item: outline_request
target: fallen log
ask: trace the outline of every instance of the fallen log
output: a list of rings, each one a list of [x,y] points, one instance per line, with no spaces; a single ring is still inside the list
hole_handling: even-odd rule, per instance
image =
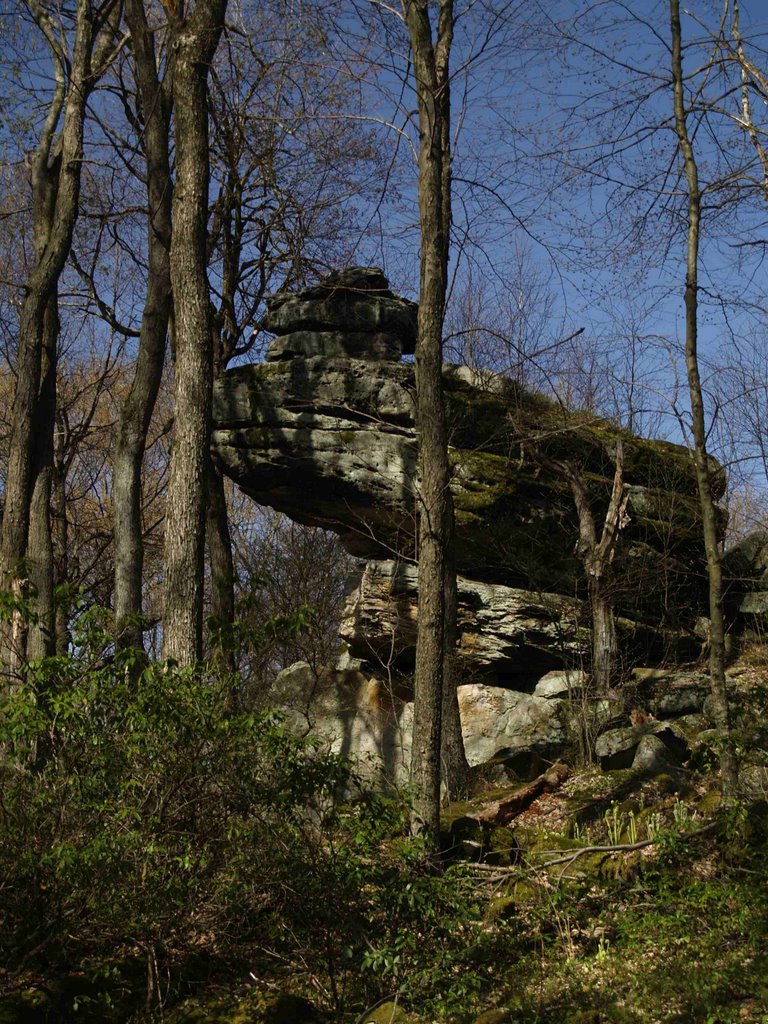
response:
[[[569,767],[562,762],[558,762],[526,786],[507,797],[488,805],[470,817],[485,825],[504,825],[530,807],[533,802],[541,796],[553,792],[561,787],[569,777]]]

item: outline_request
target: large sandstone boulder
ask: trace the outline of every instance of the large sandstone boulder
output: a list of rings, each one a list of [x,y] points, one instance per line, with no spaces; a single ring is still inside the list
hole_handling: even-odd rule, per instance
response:
[[[635,681],[638,701],[650,711],[657,719],[669,719],[701,712],[711,691],[711,680],[708,673],[697,671],[683,671],[666,668],[644,668],[636,667],[632,672]]]
[[[297,520],[335,530],[351,553],[369,558],[413,557],[416,514],[417,456],[413,411],[413,365],[382,360],[309,356],[232,369],[214,387],[212,454],[223,470],[246,492]],[[568,483],[547,465],[566,458],[582,467],[598,520],[605,508],[611,487],[616,430],[595,419],[573,420],[539,396],[525,394],[511,382],[483,391],[454,368],[446,368],[445,379],[450,416],[452,483],[457,528],[456,554],[459,571],[468,577],[532,591],[584,595],[583,573],[573,551],[578,526]],[[616,599],[622,615],[651,624],[671,615],[690,628],[705,605],[704,568],[695,481],[687,452],[671,444],[624,438],[629,522],[619,541],[616,559]],[[537,436],[536,446],[550,462],[540,463],[529,441]]]
[[[665,747],[667,759],[680,765],[690,752],[686,737],[669,722],[661,721],[651,721],[643,724],[608,730],[598,737],[595,744],[595,754],[604,770],[614,770],[632,767],[643,739],[651,736]],[[640,760],[648,759],[652,753],[661,749],[655,742],[653,745],[644,744]]]
[[[657,663],[663,658],[682,659],[698,653],[693,627],[707,600],[695,473],[687,449],[634,437],[593,416],[571,412],[501,376],[468,368],[444,367],[444,382],[450,433],[451,486],[456,514],[456,562],[459,573],[459,681],[528,693],[546,671],[577,668],[589,660],[590,638],[584,572],[574,552],[578,529],[572,494],[561,465],[578,467],[599,522],[611,492],[617,435],[622,434],[628,525],[621,532],[614,562],[613,590],[622,658]],[[223,374],[214,387],[212,453],[219,466],[247,493],[298,521],[334,530],[351,553],[370,560],[348,595],[341,632],[365,679],[385,681],[391,698],[407,701],[414,656],[417,613],[417,578],[414,566],[419,483],[414,408],[414,366],[400,357],[413,351],[416,337],[416,306],[392,293],[382,272],[373,268],[351,268],[295,294],[280,293],[268,300],[268,322],[275,335],[264,364],[240,367]],[[328,714],[361,715],[360,727],[374,738],[354,740],[359,749],[375,748],[390,725],[381,718],[366,719],[367,684],[346,678],[340,690],[327,690]],[[383,698],[372,698],[379,714],[396,714]],[[712,464],[716,489],[725,486],[720,470]]]
[[[704,714],[689,714],[669,720],[649,720],[631,726],[626,705],[618,694],[598,700],[590,699],[589,679],[583,672],[545,674],[531,694],[475,681],[458,687],[457,694],[466,754],[470,766],[494,765],[496,770],[523,776],[541,771],[546,764],[577,753],[585,727],[598,734],[593,748],[603,770],[634,768],[643,771],[673,771],[686,760],[712,723]],[[412,689],[406,680],[392,677],[385,679],[357,669],[316,671],[301,661],[280,672],[272,688],[271,703],[285,713],[291,728],[300,735],[310,735],[327,750],[354,758],[362,773],[375,781],[407,782],[410,766],[413,717]],[[653,704],[669,691],[669,681],[655,680],[649,695]],[[680,683],[685,686],[686,674],[680,674]]]
[[[555,594],[540,594],[458,577],[458,639],[459,671],[461,676],[522,690],[531,689],[540,676],[551,668],[576,661],[586,656],[590,642],[589,630],[581,615],[582,602]],[[407,672],[413,668],[418,617],[417,570],[413,564],[384,560],[368,562],[358,579],[351,581],[342,613],[340,634],[349,646],[350,654],[375,669]]]
[[[288,724],[298,735],[310,735],[327,751],[356,759],[362,774],[375,778],[382,776],[389,781],[407,780],[410,764],[413,703],[400,699],[383,681],[354,670],[338,671],[324,669],[317,672],[306,662],[299,662],[283,670],[277,677],[270,695],[272,704],[287,715]]]
[[[378,268],[358,267],[331,274],[318,284],[296,292],[280,292],[267,299],[267,310],[270,329],[278,336],[292,335],[298,332],[335,332],[337,344],[350,355],[370,347],[359,343],[361,336],[370,335],[381,340],[387,336],[394,343],[385,347],[386,352],[398,349],[397,355],[413,352],[416,338],[418,306],[414,303],[396,296],[390,291],[387,279]],[[282,342],[271,347],[268,358],[287,358],[289,350]],[[349,341],[350,349],[344,336],[356,339]]]
[[[726,599],[731,617],[747,628],[763,633],[768,613],[768,530],[756,527],[725,552],[723,569],[728,580]]]
[[[416,472],[416,451],[412,420],[412,397],[405,386],[411,370],[403,365],[313,357],[241,367],[227,372],[214,386],[213,455],[221,467],[246,493],[302,522],[335,530],[352,553],[371,556],[384,554],[387,544],[411,544],[413,505],[413,482]],[[394,368],[394,374],[382,372],[382,365]]]
[[[562,754],[570,739],[568,707],[563,701],[547,699],[496,687],[474,684],[458,687],[458,698],[465,748],[470,765],[483,764],[496,759],[513,761],[522,754],[536,754],[541,758],[554,761]]]
[[[355,758],[363,774],[397,783],[407,780],[410,767],[413,708],[411,695],[357,670],[315,672],[306,662],[298,662],[278,674],[271,695],[272,703],[286,714],[291,728],[300,735],[310,735],[328,751]],[[477,683],[458,687],[458,698],[466,755],[471,766],[499,759],[510,764],[531,759],[556,760],[571,742],[577,708],[560,699],[550,699]]]

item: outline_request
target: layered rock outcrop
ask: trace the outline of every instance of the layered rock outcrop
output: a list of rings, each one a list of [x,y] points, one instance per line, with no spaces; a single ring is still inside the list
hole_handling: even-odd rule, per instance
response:
[[[458,581],[458,681],[475,681],[531,692],[542,675],[557,668],[588,663],[591,645],[590,622],[583,600],[563,595],[515,588],[459,576]],[[418,610],[417,592],[418,574],[415,565],[391,560],[368,561],[359,576],[352,581],[344,607],[340,633],[352,656],[379,674],[408,673],[414,664]],[[618,617],[616,624],[623,657],[627,662],[636,661],[684,660],[697,652],[697,639],[687,634]]]
[[[268,301],[269,327],[276,334],[265,363],[229,370],[214,386],[213,456],[222,468],[247,494],[301,522],[334,530],[351,553],[369,561],[348,595],[341,633],[365,678],[385,681],[398,700],[406,700],[414,649],[417,610],[414,550],[418,487],[413,364],[401,359],[414,351],[417,306],[392,294],[381,271],[359,268],[337,274],[294,295],[280,293]],[[537,680],[549,670],[581,664],[589,654],[589,624],[583,573],[573,551],[578,530],[571,488],[558,466],[566,461],[580,471],[599,522],[611,492],[617,429],[605,421],[570,411],[501,377],[458,367],[445,367],[444,378],[449,421],[459,589],[459,646],[462,683],[512,690],[530,697]],[[628,522],[616,547],[614,598],[624,654],[645,661],[688,656],[694,651],[693,625],[706,606],[706,580],[694,468],[686,450],[670,443],[644,440],[622,433]],[[524,702],[508,696],[511,722]]]
[[[699,734],[712,726],[709,717],[700,713],[705,703],[705,691],[678,678],[675,673],[661,673],[645,680],[638,694],[648,707],[657,707],[662,718],[643,713],[643,722],[633,724],[625,702],[617,693],[596,700],[585,672],[550,672],[539,679],[533,693],[475,682],[458,686],[458,699],[466,755],[470,766],[489,765],[501,777],[533,777],[554,760],[570,753],[583,754],[588,739],[601,766],[607,770],[633,768],[639,771],[673,772],[689,756]],[[404,782],[409,777],[413,705],[408,688],[390,679],[353,669],[316,671],[306,662],[298,662],[280,673],[270,696],[299,734],[309,734],[330,751],[357,757],[362,773]],[[675,706],[662,710],[665,695],[682,685],[685,690],[684,713]]]
[[[393,295],[380,271],[361,268],[335,275],[295,295],[277,295],[268,302],[269,324],[278,336],[270,345],[266,363],[232,369],[217,381],[214,391],[213,456],[245,492],[299,521],[335,530],[351,553],[371,559],[412,559],[418,489],[413,364],[397,360],[414,349],[416,305]],[[445,367],[457,532],[456,553],[459,573],[469,579],[545,594],[584,596],[583,572],[574,554],[576,516],[569,484],[552,466],[565,460],[580,468],[599,520],[605,509],[612,483],[616,428],[601,419],[572,412],[501,377],[457,367]],[[705,576],[695,474],[686,448],[622,434],[629,521],[616,554],[616,604],[621,614],[643,623],[691,626],[705,604]]]
[[[768,530],[755,528],[743,537],[726,552],[724,558],[724,567],[729,583],[726,595],[726,600],[732,619],[740,620],[743,627],[760,635],[764,634],[768,618]]]

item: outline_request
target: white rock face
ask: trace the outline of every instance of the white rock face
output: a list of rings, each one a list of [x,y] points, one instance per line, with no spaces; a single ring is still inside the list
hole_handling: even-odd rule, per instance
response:
[[[322,670],[318,675],[306,662],[299,662],[281,672],[273,687],[273,703],[287,715],[290,726],[300,735],[309,735],[328,751],[356,758],[363,774],[373,779],[383,776],[390,781],[405,782],[409,775],[414,704],[388,691],[384,683],[355,670],[334,671]],[[567,703],[560,700],[543,698],[482,684],[459,686],[458,695],[466,753],[470,765],[482,764],[498,755],[507,757],[530,751],[547,758],[555,756],[568,740]]]
[[[285,712],[292,729],[319,742],[324,749],[356,759],[362,774],[374,781],[407,782],[410,768],[413,716],[413,704],[406,688],[396,689],[359,669],[321,670],[318,675],[306,662],[296,663],[279,674],[272,690],[273,705]],[[585,673],[550,673],[539,681],[534,694],[478,683],[459,686],[457,691],[466,756],[471,767],[495,761],[524,774],[530,765],[550,762],[567,753],[577,737],[580,717],[586,712],[579,691],[588,681]],[[674,721],[650,721],[640,725],[614,728],[599,735],[594,750],[605,770],[632,767],[655,771],[661,763],[681,764],[697,734],[710,723],[703,715],[689,715]],[[619,717],[623,704],[620,698],[608,698],[589,704],[594,726],[604,725]],[[569,681],[575,700],[562,696]]]
[[[534,696],[550,698],[569,698],[576,699],[589,690],[589,674],[581,670],[550,671],[540,679],[534,690]]]
[[[286,714],[289,726],[299,735],[310,736],[329,752],[355,758],[363,775],[375,779],[383,774],[388,780],[405,781],[409,773],[412,729],[412,704],[399,699],[390,693],[382,682],[353,669],[337,671],[323,669],[317,674],[307,662],[297,662],[279,673],[272,690],[273,705]]]
[[[482,764],[502,753],[510,755],[532,750],[544,756],[554,756],[567,742],[567,721],[563,702],[481,684],[458,687],[459,704],[466,754],[470,765]]]

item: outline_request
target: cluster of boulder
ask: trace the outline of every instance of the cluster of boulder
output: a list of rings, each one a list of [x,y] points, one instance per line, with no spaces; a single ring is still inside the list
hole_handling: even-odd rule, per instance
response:
[[[590,703],[589,720],[603,730],[618,716],[620,701],[593,701],[582,668],[589,660],[590,632],[583,573],[574,552],[578,529],[570,486],[556,467],[566,461],[580,472],[599,522],[611,492],[617,436],[622,436],[628,523],[619,540],[614,567],[614,600],[623,655],[632,663],[682,662],[698,653],[697,621],[706,609],[706,580],[694,469],[684,447],[629,436],[605,421],[571,412],[509,380],[461,367],[445,367],[444,378],[449,423],[459,592],[459,701],[470,763],[501,759],[510,765],[554,757],[575,739],[574,708]],[[347,653],[342,665],[317,675],[306,666],[294,666],[279,678],[275,699],[294,710],[298,728],[311,728],[345,753],[376,756],[391,776],[405,772],[409,757],[410,693],[418,609],[415,552],[418,483],[413,364],[401,357],[414,353],[417,305],[393,294],[381,270],[354,267],[294,294],[280,293],[268,300],[268,326],[275,335],[263,363],[230,370],[215,383],[212,454],[223,470],[248,494],[299,521],[335,531],[348,551],[366,561],[350,586],[340,629]],[[664,743],[664,732],[654,726],[642,732]],[[603,760],[627,759],[612,749]],[[724,490],[724,476],[713,466],[714,477]]]
[[[593,755],[604,770],[629,769],[675,774],[712,725],[708,710],[708,678],[701,673],[672,670],[639,669],[629,677],[626,691],[599,698],[594,695],[589,675],[582,670],[553,671],[541,676],[531,693],[479,683],[459,685],[458,696],[465,750],[470,766],[485,766],[500,778],[532,778],[558,758]],[[311,735],[336,753],[355,756],[364,772],[401,782],[407,780],[410,768],[413,713],[412,693],[360,668],[314,670],[307,662],[299,662],[280,672],[271,695],[298,734]]]

